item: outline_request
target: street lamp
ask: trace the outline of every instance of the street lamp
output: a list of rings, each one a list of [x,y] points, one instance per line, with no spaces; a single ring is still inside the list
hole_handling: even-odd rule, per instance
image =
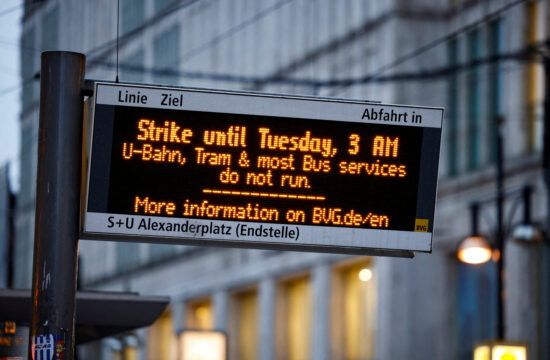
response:
[[[458,250],[458,257],[461,261],[465,263],[474,265],[481,264],[485,263],[491,259],[492,253],[491,247],[485,238],[480,236],[471,236],[462,241]]]
[[[474,265],[486,263],[494,256],[498,257],[498,253],[493,248],[487,239],[483,236],[479,235],[477,223],[478,215],[480,204],[477,202],[471,204],[472,226],[472,234],[460,242],[457,252],[457,256],[459,260],[465,263]],[[530,207],[530,197],[532,189],[527,185],[521,190],[522,194],[524,213],[522,223],[514,228],[512,235],[512,240],[529,243],[542,242],[544,237],[542,232],[531,224]]]
[[[459,245],[457,255],[460,261],[468,264],[472,264],[476,265],[485,263],[490,260],[492,253],[491,247],[486,238],[479,235],[478,228],[478,221],[479,203],[475,202],[471,204],[472,226],[472,230],[471,235],[462,241]]]
[[[498,294],[497,301],[497,335],[499,339],[504,339],[503,305],[504,303],[504,268],[503,264],[504,258],[504,249],[503,242],[506,237],[503,227],[502,220],[498,222],[497,228],[492,236],[493,240],[490,244],[488,239],[480,235],[478,229],[478,218],[481,202],[475,202],[471,204],[472,226],[472,230],[471,235],[461,241],[458,247],[457,256],[460,261],[469,264],[477,265],[485,263],[492,259],[497,264],[497,290]],[[530,186],[526,186],[521,190],[524,213],[523,216],[522,224],[516,227],[512,233],[514,241],[533,242],[542,241],[543,237],[542,232],[531,225],[530,212],[530,196],[532,190]],[[503,201],[497,201],[497,208],[502,205]],[[497,209],[497,214],[502,212]]]
[[[471,205],[472,221],[472,235],[461,242],[458,251],[458,256],[461,261],[472,264],[478,264],[489,261],[491,257],[497,266],[497,335],[498,339],[504,339],[505,331],[504,318],[503,314],[505,297],[504,286],[504,241],[506,236],[504,232],[503,220],[504,210],[504,197],[503,145],[502,126],[503,120],[500,116],[495,118],[496,126],[496,200],[496,227],[493,239],[492,248],[483,237],[479,236],[478,229],[478,214],[481,203],[477,201]],[[524,213],[523,226],[530,226],[530,202],[531,186],[525,186],[522,191]]]

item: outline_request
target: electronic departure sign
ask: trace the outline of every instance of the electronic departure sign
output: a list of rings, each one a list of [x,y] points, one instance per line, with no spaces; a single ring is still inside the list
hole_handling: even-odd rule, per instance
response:
[[[113,83],[97,83],[95,89],[92,142],[88,180],[87,199],[82,238],[190,244],[197,244],[355,253],[389,253],[396,251],[431,251],[443,109],[381,104],[347,100],[179,88],[169,88]]]

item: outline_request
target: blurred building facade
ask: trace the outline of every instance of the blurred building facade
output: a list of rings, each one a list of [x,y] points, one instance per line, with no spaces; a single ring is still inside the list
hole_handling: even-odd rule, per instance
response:
[[[8,288],[13,286],[13,270],[14,224],[14,215],[15,197],[10,186],[9,177],[9,165],[0,166],[0,288]]]
[[[88,290],[134,291],[146,294],[171,296],[170,309],[151,327],[81,348],[80,359],[176,359],[178,333],[184,329],[221,330],[228,334],[230,359],[471,359],[473,341],[496,337],[496,270],[493,263],[474,267],[459,263],[455,256],[458,243],[470,233],[470,202],[493,197],[495,191],[496,117],[504,118],[506,222],[510,229],[521,221],[521,204],[514,191],[527,184],[533,187],[532,223],[544,229],[546,190],[542,181],[541,161],[544,89],[542,68],[533,58],[503,55],[521,53],[528,47],[548,38],[548,1],[460,0],[344,0],[120,0],[120,81],[342,97],[415,105],[445,107],[435,234],[432,254],[417,254],[414,260],[378,257],[357,257],[327,254],[87,241],[80,241],[81,285]],[[87,79],[115,80],[117,9],[115,0],[26,1],[21,40],[22,91],[20,192],[17,199],[14,286],[28,289],[31,285],[38,127],[39,83],[35,78],[40,68],[39,52],[47,50],[67,50],[87,53]],[[529,341],[534,359],[550,359],[548,259],[548,245],[507,242],[506,264],[506,338]],[[481,231],[487,235],[493,231],[495,206],[489,203],[482,211]],[[291,82],[303,78],[328,81],[313,87]],[[447,34],[451,35],[422,52],[417,50]],[[335,85],[327,82],[335,79],[352,79]]]

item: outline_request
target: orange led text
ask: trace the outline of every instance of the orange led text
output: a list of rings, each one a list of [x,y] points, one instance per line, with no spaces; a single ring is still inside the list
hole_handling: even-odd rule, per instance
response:
[[[350,162],[342,161],[339,163],[340,173],[345,174],[357,175],[362,174],[385,177],[397,177],[404,178],[407,174],[406,167],[405,165],[383,164],[378,159],[375,163],[359,162]]]
[[[234,195],[239,196],[262,197],[277,198],[287,199],[310,200],[315,200],[322,201],[326,199],[324,196],[304,195],[291,194],[275,193],[264,192],[248,191],[220,190],[210,189],[203,189],[203,193],[208,194]]]
[[[165,121],[163,126],[157,126],[154,120],[144,119],[140,119],[138,123],[138,129],[141,133],[137,135],[137,139],[144,141],[179,143],[189,144],[193,135],[192,129],[182,129],[173,121]]]
[[[186,159],[180,150],[170,150],[166,145],[156,148],[149,144],[141,144],[141,147],[136,146],[132,143],[128,143],[124,142],[123,145],[122,154],[124,159],[128,160],[132,159],[135,155],[139,158],[144,161],[164,162],[177,163],[183,166],[186,162]]]
[[[274,186],[274,185],[272,181],[272,174],[271,170],[269,170],[265,173],[263,173],[259,172],[259,173],[248,172],[246,178],[246,184],[251,185],[263,186],[266,185],[270,186]]]
[[[258,130],[261,135],[260,144],[260,148],[264,149],[277,150],[297,151],[304,152],[319,153],[324,157],[332,157],[337,153],[337,148],[333,146],[332,139],[328,138],[313,137],[310,131],[306,131],[304,136],[295,136],[277,135],[271,134],[271,129],[267,128],[259,128]]]
[[[307,189],[311,188],[308,177],[307,176],[299,175],[281,175],[281,180],[280,185],[281,187],[302,188],[307,188]]]
[[[158,201],[151,201],[148,196],[142,199],[136,195],[134,205],[134,212],[137,213],[151,214],[162,215],[164,214],[169,215],[174,215],[174,211],[176,210],[176,206],[174,202]]]
[[[182,214],[184,216],[230,219],[247,220],[278,221],[279,219],[279,211],[274,208],[266,208],[262,207],[258,204],[253,205],[249,203],[245,206],[221,205],[210,204],[206,199],[199,203],[193,203],[186,199],[183,205],[184,210]]]
[[[205,145],[227,146],[232,147],[246,147],[246,132],[247,128],[243,126],[229,126],[228,131],[210,130],[205,130],[203,134],[203,141]]]
[[[315,159],[313,156],[309,155],[304,155],[303,158],[302,166],[302,170],[308,172],[322,172],[326,173],[330,172],[331,169],[330,164],[330,160],[323,160]]]
[[[352,209],[344,213],[344,210],[340,208],[334,208],[314,207],[312,215],[312,223],[317,224],[338,225],[353,226],[358,227],[363,225],[367,225],[373,228],[389,228],[389,218],[385,215],[378,215],[370,212],[366,215],[359,213]]]
[[[216,166],[230,166],[232,159],[231,154],[227,153],[223,153],[211,152],[204,151],[205,149],[201,147],[196,147],[195,150],[197,154],[196,160],[197,164],[206,164]]]
[[[257,167],[262,169],[285,170],[295,170],[294,163],[294,157],[292,153],[288,157],[266,156],[257,156]]]
[[[399,136],[392,140],[390,137],[376,136],[373,143],[373,151],[372,155],[374,156],[393,157],[398,157],[399,141]]]

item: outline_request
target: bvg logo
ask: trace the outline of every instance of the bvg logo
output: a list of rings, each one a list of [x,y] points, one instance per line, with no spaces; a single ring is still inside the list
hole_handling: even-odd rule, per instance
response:
[[[414,231],[417,232],[428,232],[429,222],[429,220],[427,219],[415,219],[415,226]]]

